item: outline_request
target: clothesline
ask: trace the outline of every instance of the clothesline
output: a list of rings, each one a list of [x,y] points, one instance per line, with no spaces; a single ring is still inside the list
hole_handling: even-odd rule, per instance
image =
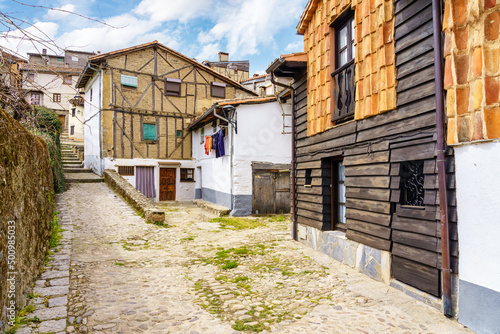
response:
[[[205,155],[209,155],[212,150],[214,150],[217,158],[224,156],[225,154],[224,138],[226,135],[226,131],[227,127],[225,128],[221,126],[221,129],[220,129],[215,133],[210,136],[205,136]]]

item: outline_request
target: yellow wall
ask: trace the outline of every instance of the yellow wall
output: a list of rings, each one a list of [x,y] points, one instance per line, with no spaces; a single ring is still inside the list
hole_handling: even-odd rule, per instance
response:
[[[329,26],[346,10],[350,7],[355,12],[356,86],[356,98],[355,119],[361,119],[391,110],[396,107],[396,77],[394,43],[394,6],[393,1],[375,0],[356,1],[342,0],[317,0],[317,5],[304,32],[304,45],[305,51],[308,55],[308,136],[322,132],[336,124],[331,121],[331,106],[333,102],[331,96],[333,91],[330,73],[334,71],[333,62],[334,44],[332,36],[335,31]]]

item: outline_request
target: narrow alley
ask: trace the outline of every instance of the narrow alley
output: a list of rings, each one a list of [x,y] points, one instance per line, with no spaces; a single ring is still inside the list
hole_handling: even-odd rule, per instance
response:
[[[293,241],[289,234],[289,222],[283,216],[241,219],[215,219],[207,212],[190,203],[184,204],[173,203],[165,206],[167,226],[159,226],[147,223],[104,183],[74,184],[58,198],[65,232],[62,245],[53,257],[65,257],[71,248],[69,289],[60,286],[64,278],[64,263],[49,265],[34,289],[41,296],[34,301],[39,304],[33,314],[38,316],[42,323],[19,329],[18,333],[211,333],[261,332],[288,333],[472,333],[454,320],[449,320],[438,311],[412,299],[397,290],[364,276],[324,255]]]

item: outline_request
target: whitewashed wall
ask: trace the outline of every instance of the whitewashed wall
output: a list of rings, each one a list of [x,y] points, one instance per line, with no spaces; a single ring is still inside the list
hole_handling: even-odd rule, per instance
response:
[[[459,321],[479,333],[496,333],[500,326],[500,263],[500,170],[500,142],[491,142],[489,143],[471,144],[455,148],[455,156],[456,176],[459,252]]]
[[[69,100],[75,96],[77,91],[75,85],[79,77],[77,76],[72,76],[72,84],[70,85],[63,84],[63,77],[53,73],[46,73],[36,72],[33,82],[30,82],[26,80],[23,81],[23,89],[42,91],[44,94],[42,104],[48,108],[56,110],[68,110]],[[61,102],[53,102],[53,93],[57,93],[61,94]],[[31,95],[29,92],[26,96],[27,101],[30,102]]]
[[[83,140],[84,138],[84,107],[80,106],[76,106],[76,107],[70,104],[69,105],[69,109],[68,130],[69,138],[75,140]],[[70,129],[71,131],[71,126],[74,126],[74,134],[72,135],[71,136]],[[75,116],[72,116],[72,108],[75,108]]]
[[[85,168],[91,168],[93,171],[102,176],[103,171],[102,166],[100,150],[100,138],[101,134],[100,123],[101,116],[99,111],[100,109],[100,96],[102,96],[102,92],[100,90],[102,86],[101,78],[99,75],[95,75],[85,88],[84,119],[85,119],[84,132],[84,164]]]
[[[166,168],[176,168],[176,201],[190,201],[194,200],[195,194],[195,182],[187,181],[180,181],[180,168],[195,168],[195,160],[168,160],[146,159],[122,159],[104,158],[104,165],[105,169],[112,169],[118,172],[118,166],[149,166],[155,168],[154,175],[156,199],[154,199],[157,203],[159,200],[159,169],[163,167]],[[134,172],[134,176],[121,176],[125,179],[133,186],[136,187],[136,177]],[[167,162],[173,164],[179,164],[177,165],[160,165],[159,162]]]

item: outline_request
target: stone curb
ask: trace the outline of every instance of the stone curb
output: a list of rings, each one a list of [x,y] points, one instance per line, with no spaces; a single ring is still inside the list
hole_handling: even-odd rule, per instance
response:
[[[106,184],[112,189],[123,197],[132,207],[140,212],[144,216],[147,221],[158,222],[165,222],[165,212],[154,204],[154,203],[143,194],[136,189],[115,171],[106,169],[103,174]]]

